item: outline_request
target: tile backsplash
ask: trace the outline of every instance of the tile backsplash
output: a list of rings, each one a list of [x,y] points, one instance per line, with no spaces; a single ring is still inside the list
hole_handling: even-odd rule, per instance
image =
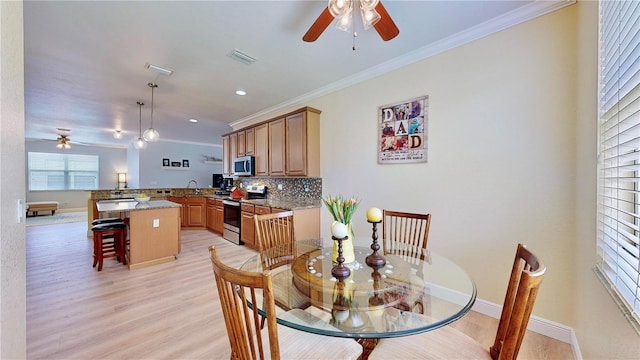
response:
[[[322,195],[322,178],[312,177],[284,177],[280,178],[270,177],[253,177],[249,178],[239,178],[235,184],[237,186],[241,183],[244,187],[254,185],[263,185],[267,187],[267,194],[268,198],[278,200],[312,199],[321,199]],[[278,189],[280,184],[283,189]]]

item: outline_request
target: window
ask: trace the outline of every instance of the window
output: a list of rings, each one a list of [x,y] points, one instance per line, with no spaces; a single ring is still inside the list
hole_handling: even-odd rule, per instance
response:
[[[82,155],[70,154],[50,153],[28,152],[28,185],[30,191],[47,190],[93,190],[98,189],[99,183],[99,157],[94,155]]]
[[[627,317],[639,333],[640,313],[640,3],[636,0],[621,1],[600,1],[599,88],[599,139],[597,261],[596,271],[621,306]]]

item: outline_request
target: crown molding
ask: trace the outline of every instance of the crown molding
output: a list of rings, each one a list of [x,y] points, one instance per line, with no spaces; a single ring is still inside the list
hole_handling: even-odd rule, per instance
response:
[[[440,40],[360,72],[328,85],[304,94],[279,104],[230,123],[234,129],[252,121],[262,119],[271,115],[275,115],[285,109],[302,105],[314,99],[348,87],[384,74],[479,39],[524,22],[576,3],[578,0],[537,0],[512,11]]]

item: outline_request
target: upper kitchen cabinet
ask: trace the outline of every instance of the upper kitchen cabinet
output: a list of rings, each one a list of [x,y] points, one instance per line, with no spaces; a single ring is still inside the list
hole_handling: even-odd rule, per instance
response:
[[[269,136],[267,123],[263,123],[258,125],[253,128],[254,138],[255,174],[257,176],[265,176],[269,175],[268,161],[269,149]]]
[[[282,118],[268,122],[269,142],[269,158],[268,162],[269,166],[269,175],[274,176],[284,176],[286,168],[285,161],[286,161],[285,150],[285,141],[286,137],[285,128],[285,119]]]
[[[230,135],[226,135],[222,137],[223,159],[223,175],[226,176],[231,176],[232,162],[231,154],[229,146],[230,139]]]
[[[301,176],[320,177],[320,131],[319,127],[320,111],[309,107],[305,107],[284,115],[223,136],[223,174],[232,175],[232,160],[239,156],[253,155],[255,159],[255,176]]]
[[[308,108],[305,111],[290,115],[285,118],[286,134],[285,133],[286,173],[287,176],[320,176],[319,151],[319,111]]]

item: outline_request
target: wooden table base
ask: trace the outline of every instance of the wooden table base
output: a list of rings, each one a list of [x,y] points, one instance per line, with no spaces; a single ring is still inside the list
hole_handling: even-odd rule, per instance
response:
[[[369,356],[380,340],[376,338],[361,338],[359,339],[354,339],[363,347],[363,351],[362,353],[358,358],[358,360],[367,360]]]

